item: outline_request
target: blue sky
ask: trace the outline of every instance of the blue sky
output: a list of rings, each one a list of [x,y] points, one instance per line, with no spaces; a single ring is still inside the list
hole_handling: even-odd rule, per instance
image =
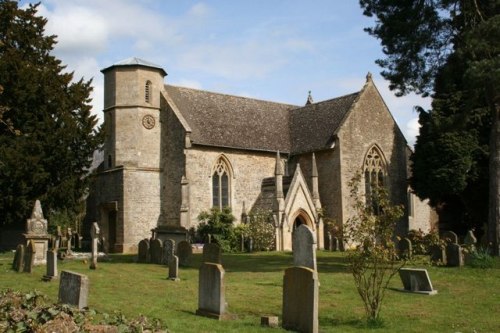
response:
[[[58,43],[54,52],[77,77],[93,78],[94,90],[92,103],[94,112],[102,118],[103,80],[100,70],[124,59],[135,56],[162,66],[168,72],[165,83],[299,105],[304,105],[309,90],[316,102],[361,90],[367,73],[371,72],[384,99],[411,145],[418,131],[417,116],[413,108],[416,104],[429,108],[429,101],[414,95],[398,98],[388,89],[388,84],[379,74],[381,69],[373,62],[383,55],[379,42],[362,30],[372,25],[374,20],[363,16],[357,1],[331,0],[300,1],[296,0],[211,0],[204,1],[173,0],[42,0],[38,13],[48,18],[47,33],[58,35]]]

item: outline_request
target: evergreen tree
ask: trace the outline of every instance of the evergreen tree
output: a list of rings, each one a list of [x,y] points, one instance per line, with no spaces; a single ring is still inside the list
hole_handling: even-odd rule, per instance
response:
[[[51,53],[56,42],[55,36],[46,36],[43,30],[48,20],[37,15],[37,5],[31,5],[25,9],[19,8],[17,1],[0,1],[0,86],[4,87],[0,99],[3,120],[7,120],[12,130],[6,130],[3,125],[0,134],[0,226],[22,227],[29,216],[35,200],[40,199],[46,213],[65,211],[71,216],[76,216],[88,185],[87,173],[91,163],[92,154],[99,146],[101,142],[96,116],[92,115],[89,95],[92,89],[91,82],[80,80],[73,83],[73,73],[65,73],[65,67]]]
[[[498,88],[500,81],[500,1],[494,0],[359,0],[365,15],[377,17],[376,27],[366,28],[367,32],[380,39],[387,58],[376,61],[383,68],[382,75],[391,81],[391,89],[397,90],[397,95],[414,92],[433,96],[432,110],[425,111],[419,107],[421,130],[415,147],[412,186],[420,198],[429,198],[434,206],[443,207],[457,201],[464,209],[463,220],[473,225],[480,225],[487,220],[484,212],[488,212],[488,239],[492,243],[494,252],[498,255],[500,250],[500,92]]]

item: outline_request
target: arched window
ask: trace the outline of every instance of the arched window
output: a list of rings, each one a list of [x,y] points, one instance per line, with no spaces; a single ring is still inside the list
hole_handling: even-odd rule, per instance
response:
[[[373,206],[375,214],[378,212],[378,207],[373,200],[374,187],[379,187],[384,186],[385,182],[386,174],[386,168],[383,156],[380,151],[376,146],[371,147],[366,155],[363,168],[364,173],[365,189],[366,203],[374,205]]]
[[[230,169],[227,163],[223,157],[220,157],[214,167],[212,175],[212,206],[217,207],[221,209],[224,207],[230,206]]]
[[[147,103],[151,103],[151,95],[152,85],[151,81],[147,80],[145,84],[145,102]]]

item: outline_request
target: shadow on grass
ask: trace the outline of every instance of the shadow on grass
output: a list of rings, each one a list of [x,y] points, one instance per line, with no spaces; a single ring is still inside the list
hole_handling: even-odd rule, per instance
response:
[[[328,326],[332,327],[349,326],[356,329],[368,329],[373,330],[384,329],[385,327],[384,321],[381,319],[374,321],[370,321],[365,319],[353,318],[347,318],[325,317],[319,317],[319,326],[324,327]]]

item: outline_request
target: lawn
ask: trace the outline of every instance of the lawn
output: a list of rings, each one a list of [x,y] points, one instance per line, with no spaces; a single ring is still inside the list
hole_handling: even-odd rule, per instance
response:
[[[90,270],[89,265],[81,260],[66,260],[58,262],[58,270],[69,270],[86,274],[90,281],[89,306],[99,311],[110,313],[118,310],[131,319],[141,314],[160,319],[171,332],[280,332],[285,330],[260,327],[260,315],[275,315],[281,318],[282,282],[284,269],[292,265],[291,253],[266,252],[249,254],[224,254],[226,296],[229,312],[237,316],[235,320],[221,322],[195,315],[198,298],[198,269],[202,255],[195,254],[189,267],[180,269],[181,282],[167,280],[167,267],[159,265],[134,263],[135,257],[130,255],[111,255],[107,261],[99,262],[98,270]],[[319,316],[320,332],[478,332],[500,332],[500,259],[496,259],[495,268],[489,269],[469,268],[447,268],[411,264],[407,266],[426,268],[438,295],[430,296],[404,293],[391,289],[387,290],[381,315],[384,321],[384,327],[374,329],[365,325],[363,305],[354,287],[352,276],[348,272],[344,253],[320,251],[317,256],[320,283],[319,296]],[[11,268],[14,253],[2,253],[0,257],[0,290],[9,288],[24,291],[37,289],[56,302],[59,282],[42,282],[42,277],[45,273],[45,266],[37,266],[31,274],[14,272]],[[395,276],[391,283],[391,288],[402,288],[399,276]]]

